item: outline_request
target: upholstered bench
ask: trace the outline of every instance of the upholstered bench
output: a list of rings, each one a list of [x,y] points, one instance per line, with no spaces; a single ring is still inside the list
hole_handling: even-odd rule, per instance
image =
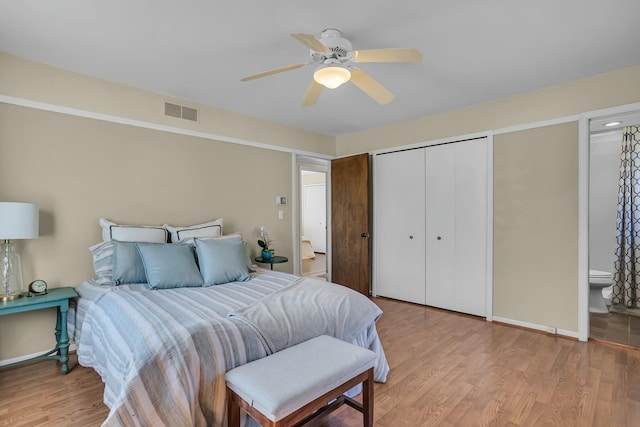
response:
[[[333,410],[345,403],[363,413],[364,426],[373,426],[373,368],[376,356],[374,352],[328,336],[320,336],[231,370],[225,374],[227,388],[228,410],[228,427],[236,427],[240,426],[240,408],[245,411],[263,426],[284,427],[307,421],[319,415]],[[360,383],[363,383],[363,400],[362,404],[342,394]]]

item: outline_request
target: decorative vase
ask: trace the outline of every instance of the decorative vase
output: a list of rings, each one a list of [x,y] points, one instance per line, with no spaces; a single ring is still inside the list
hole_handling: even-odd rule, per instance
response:
[[[272,252],[268,250],[263,250],[262,253],[262,259],[266,261],[270,260],[272,256]]]

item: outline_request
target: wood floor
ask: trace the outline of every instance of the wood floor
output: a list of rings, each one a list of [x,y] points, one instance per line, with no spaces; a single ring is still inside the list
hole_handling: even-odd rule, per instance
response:
[[[391,367],[387,384],[375,384],[375,426],[598,426],[638,426],[640,418],[640,351],[591,342],[584,343],[502,325],[492,324],[480,319],[386,299],[373,299],[385,311],[377,326]],[[76,366],[74,355],[71,373],[61,376],[54,362],[44,362],[0,372],[0,426],[98,426],[109,412],[102,402],[103,385],[94,370]],[[361,415],[350,408],[344,407],[313,425],[328,427],[361,426]]]

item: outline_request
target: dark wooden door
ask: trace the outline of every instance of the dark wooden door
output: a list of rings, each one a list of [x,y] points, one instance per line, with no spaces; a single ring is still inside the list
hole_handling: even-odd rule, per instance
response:
[[[365,295],[369,295],[370,283],[370,208],[369,157],[368,153],[334,160],[331,165],[331,228],[332,232],[331,275],[332,281],[351,288]]]

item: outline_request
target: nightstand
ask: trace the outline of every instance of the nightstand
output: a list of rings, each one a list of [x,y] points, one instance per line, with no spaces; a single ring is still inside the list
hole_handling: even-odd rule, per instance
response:
[[[1,367],[6,368],[22,364],[40,360],[57,360],[61,362],[61,373],[65,375],[68,371],[68,357],[69,339],[67,329],[67,315],[70,299],[75,298],[78,296],[74,289],[70,287],[49,289],[48,294],[29,297],[24,297],[4,302],[0,302],[0,315],[32,311],[53,307],[57,307],[57,317],[55,330],[56,344],[55,348],[48,352],[30,359],[17,362]]]
[[[266,260],[261,257],[257,257],[255,258],[255,262],[269,264],[272,271],[273,269],[273,264],[285,263],[288,262],[288,258],[283,256],[273,256],[269,259],[266,259]]]

